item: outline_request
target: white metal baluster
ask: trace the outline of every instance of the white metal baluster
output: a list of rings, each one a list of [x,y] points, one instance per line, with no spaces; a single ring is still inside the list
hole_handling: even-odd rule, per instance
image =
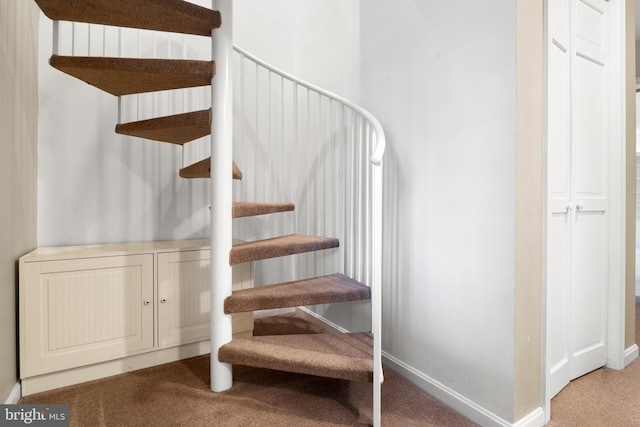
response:
[[[259,179],[257,176],[260,170],[259,167],[259,161],[258,144],[260,141],[260,123],[259,104],[260,100],[259,87],[259,73],[260,69],[258,65],[259,64],[255,64],[255,101],[255,123],[254,121],[256,140],[256,145],[253,150],[253,174],[255,175],[252,181],[255,185],[252,185],[252,193],[251,198],[256,201],[256,196],[258,192],[255,184]]]
[[[245,60],[245,56],[242,54],[240,54],[239,68],[240,70],[240,98],[239,103],[241,115],[240,116],[243,121],[245,120],[245,107],[246,85]],[[244,132],[244,123],[241,123],[238,129],[239,134],[240,148],[242,151],[240,155],[242,159],[246,159],[246,144]],[[245,187],[242,185],[240,199],[242,200],[246,200]]]
[[[346,167],[347,163],[345,159],[345,148],[347,144],[347,126],[345,105],[341,103],[340,108],[341,127],[340,136],[340,147],[338,151],[340,154],[338,160],[339,170],[341,171],[343,181],[341,182],[340,191],[339,211],[340,215],[338,222],[340,229],[341,242],[340,249],[341,254],[340,263],[340,273],[347,274],[346,266],[347,252],[344,247],[344,243],[346,239],[346,221],[344,220],[346,208],[346,192],[344,183],[344,179],[347,175]]]
[[[311,213],[314,206],[312,202],[312,194],[315,194],[313,187],[309,181],[308,183],[309,174],[307,173],[311,170],[312,162],[312,157],[311,150],[307,149],[305,159],[306,169],[305,180],[303,182],[307,186],[306,199],[307,208],[306,213],[305,229],[307,234],[312,234],[313,232],[311,224]],[[307,100],[307,120],[306,141],[303,143],[313,144],[311,124],[312,120],[311,115],[311,91],[308,87],[306,90]],[[305,270],[306,274],[314,274],[311,256],[305,256]]]
[[[272,98],[273,94],[272,79],[272,71],[268,69],[267,77],[268,81],[267,104],[267,128],[266,132],[267,136],[267,145],[269,153],[273,153],[273,146],[272,148],[273,141],[272,134],[273,130],[272,119]],[[270,197],[268,186],[266,182],[269,177],[270,179],[270,174],[266,173],[270,170],[266,168],[265,173],[262,182],[263,189],[262,190],[262,200],[266,200],[266,197]]]
[[[351,139],[348,152],[349,154],[348,195],[347,199],[349,218],[347,222],[348,226],[348,243],[349,241],[348,275],[352,277],[355,275],[354,248],[356,244],[355,239],[354,218],[355,214],[352,201],[355,196],[354,192],[355,180],[355,149],[357,125],[357,117],[353,111],[352,115],[351,132]]]
[[[331,224],[331,234],[336,237],[339,237],[337,228],[338,220],[338,203],[339,197],[337,189],[339,181],[339,167],[338,158],[336,157],[337,147],[337,136],[339,123],[335,117],[334,104],[333,100],[329,99],[331,143],[330,157],[327,163],[327,167],[333,166],[330,174],[332,182],[329,187],[331,201],[331,205],[333,212]],[[339,251],[337,255],[331,258],[332,265],[331,268],[332,272],[336,272],[338,267],[337,264],[339,255]]]
[[[279,152],[286,153],[285,148],[285,122],[284,118],[285,114],[285,88],[284,77],[280,75],[280,137]],[[285,186],[286,180],[280,176],[280,187],[278,192],[279,200],[281,200],[286,193]],[[278,170],[283,172],[285,169],[285,163],[281,159]]]
[[[348,241],[349,225],[349,198],[349,181],[350,177],[349,168],[349,144],[351,133],[351,116],[348,107],[343,107],[345,116],[344,143],[342,149],[343,177],[344,182],[342,188],[342,201],[343,205],[342,214],[343,235],[344,243],[340,245],[343,249],[343,274],[348,275],[350,274],[349,267],[349,246],[347,245]]]
[[[363,210],[364,190],[363,192],[364,182],[363,176],[365,169],[365,164],[368,163],[364,156],[364,140],[364,130],[365,126],[364,119],[361,115],[359,118],[359,125],[357,151],[357,155],[358,167],[356,176],[357,178],[357,185],[356,187],[358,192],[357,199],[357,222],[356,226],[358,231],[357,242],[357,280],[364,281],[363,266],[364,239],[365,215],[366,214]]]
[[[323,95],[318,94],[318,101],[319,117],[318,121],[319,125],[317,130],[320,140],[320,150],[316,155],[316,157],[320,156],[319,170],[320,174],[319,184],[317,184],[319,194],[316,194],[316,198],[317,202],[316,207],[316,212],[318,208],[326,206],[326,193],[328,189],[326,183],[326,167],[327,159],[322,157],[323,153],[322,148],[327,137],[326,133],[325,122],[326,118],[323,106]],[[327,215],[323,214],[320,222],[318,225],[318,231],[319,235],[327,236],[327,223],[326,221]],[[321,257],[325,258],[323,253]]]
[[[213,8],[220,11],[223,20],[220,28],[212,31],[212,57],[216,64],[216,74],[212,81],[211,101],[213,106],[211,145],[211,231],[210,320],[211,355],[210,362],[210,385],[212,391],[220,392],[229,389],[232,385],[232,368],[230,364],[219,362],[218,357],[219,348],[232,340],[232,316],[224,313],[224,301],[232,292],[232,270],[229,264],[229,254],[232,247],[232,222],[230,213],[232,208],[232,191],[231,168],[233,156],[233,105],[232,101],[233,85],[231,70],[233,47],[233,0],[213,0]]]
[[[366,249],[365,270],[365,283],[371,283],[372,277],[372,263],[371,234],[373,230],[372,226],[373,222],[372,201],[372,165],[369,160],[373,150],[372,145],[372,131],[370,123],[367,123],[366,150],[365,154],[366,174],[365,180],[366,186],[366,202],[365,209],[367,213],[367,228],[365,233],[366,239],[365,245]]]
[[[291,191],[290,200],[297,201],[296,197],[298,196],[297,185],[299,181],[299,121],[298,88],[298,83],[294,83],[292,92],[292,103],[293,115],[292,122],[293,126],[292,131],[293,133],[292,138],[293,148],[294,146],[292,179],[290,179]],[[299,233],[299,206],[297,206],[293,216],[294,220],[293,225],[293,233]],[[295,268],[295,264],[292,264],[293,268]]]
[[[316,191],[314,197],[315,205],[313,210],[315,219],[314,224],[314,230],[312,234],[322,236],[326,235],[325,222],[326,218],[326,214],[320,215],[321,219],[317,219],[320,208],[324,207],[324,194],[326,190],[325,181],[322,153],[323,142],[325,138],[324,129],[324,117],[322,105],[322,95],[318,93],[317,110],[317,126],[315,133],[318,139],[317,145],[320,149],[312,156],[319,161],[317,163],[318,179],[313,180]],[[318,268],[324,268],[324,261],[327,254],[317,251],[313,253],[314,276],[319,275]]]

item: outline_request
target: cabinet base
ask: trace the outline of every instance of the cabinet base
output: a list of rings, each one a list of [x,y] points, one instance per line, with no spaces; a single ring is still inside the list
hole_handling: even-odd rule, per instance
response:
[[[22,396],[26,396],[58,388],[77,384],[142,369],[210,353],[210,344],[208,340],[179,346],[156,350],[123,358],[81,367],[21,379]],[[234,337],[252,336],[252,331],[234,334]]]

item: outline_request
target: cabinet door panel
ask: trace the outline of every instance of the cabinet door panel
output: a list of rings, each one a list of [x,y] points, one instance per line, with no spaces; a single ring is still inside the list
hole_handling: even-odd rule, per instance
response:
[[[159,300],[158,319],[158,337],[160,347],[167,347],[205,340],[209,340],[210,306],[210,254],[209,250],[200,250],[166,253],[158,253],[158,296]],[[251,264],[244,264],[233,267],[233,290],[238,290],[252,286],[251,269]],[[253,329],[253,313],[233,314],[233,333],[249,331]]]
[[[36,262],[26,264],[24,281],[21,285],[21,343],[24,347],[21,353],[21,373],[22,377],[101,362],[144,350],[153,348],[153,255],[139,255],[58,261]]]

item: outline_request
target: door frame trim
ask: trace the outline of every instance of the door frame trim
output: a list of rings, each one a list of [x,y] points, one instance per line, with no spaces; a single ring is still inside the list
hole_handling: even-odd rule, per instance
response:
[[[611,149],[610,153],[609,248],[608,321],[607,346],[607,367],[614,369],[623,369],[625,356],[625,302],[626,290],[625,281],[626,259],[625,255],[626,239],[626,115],[626,69],[625,65],[626,43],[626,7],[625,0],[611,0],[609,22],[610,26],[609,45],[610,63],[615,66],[609,67],[610,111],[610,127]]]

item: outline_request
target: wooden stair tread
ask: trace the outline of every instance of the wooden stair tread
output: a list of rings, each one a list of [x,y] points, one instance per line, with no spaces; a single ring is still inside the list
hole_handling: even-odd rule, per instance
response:
[[[57,69],[111,94],[118,96],[158,91],[210,85],[212,77],[215,73],[215,64],[211,61],[160,59],[117,58],[107,57],[64,56],[53,55],[50,60],[50,64]]]
[[[295,210],[294,204],[290,203],[248,202],[233,202],[232,218],[237,218],[262,215],[267,214],[291,211]]]
[[[238,244],[231,249],[229,257],[231,265],[260,260],[291,255],[339,247],[339,243],[338,239],[332,238],[309,236],[293,234],[292,235]]]
[[[39,0],[35,1],[48,18],[53,20],[70,21],[171,32],[207,36],[211,36],[212,29],[220,27],[221,19],[219,12],[181,0]]]
[[[183,168],[179,172],[179,176],[183,178],[193,179],[198,178],[210,178],[210,173],[211,157],[202,160]],[[232,164],[232,175],[233,179],[242,180],[242,172],[234,161]]]
[[[211,109],[180,114],[127,123],[119,124],[116,127],[116,133],[142,138],[181,145],[194,140],[205,136],[211,134]]]
[[[241,243],[234,246],[229,254],[229,264],[233,265],[247,262],[298,254],[326,249],[336,248],[341,245],[337,238],[325,237],[305,236],[298,234],[292,234],[287,236],[275,237],[271,239],[260,240],[253,242]]]
[[[279,308],[334,303],[350,301],[367,300],[371,297],[370,288],[350,278],[339,274],[315,278],[247,289],[234,292],[232,296],[226,298],[224,305],[225,314]]]
[[[221,362],[325,377],[364,382],[372,382],[373,374],[372,345],[372,339],[370,335],[365,333],[351,333],[349,334],[312,334],[264,336],[248,338],[238,338],[223,346],[219,350],[218,357]]]

